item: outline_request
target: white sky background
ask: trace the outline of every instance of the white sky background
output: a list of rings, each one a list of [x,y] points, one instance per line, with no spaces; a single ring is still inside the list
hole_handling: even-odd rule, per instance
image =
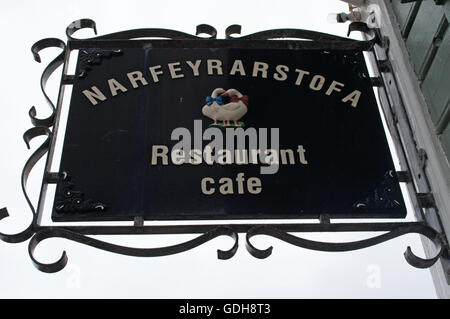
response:
[[[0,241],[0,298],[427,298],[436,298],[429,270],[415,269],[404,261],[403,253],[409,244],[418,256],[424,256],[418,235],[409,235],[363,250],[344,253],[331,253],[310,251],[292,246],[274,238],[259,236],[252,240],[256,247],[265,248],[274,245],[273,255],[264,260],[255,259],[245,250],[245,238],[241,233],[239,250],[232,259],[224,261],[216,259],[216,249],[230,249],[232,239],[221,237],[190,251],[172,256],[152,258],[140,258],[117,255],[62,239],[49,239],[39,244],[35,256],[42,262],[54,262],[65,249],[69,258],[67,268],[55,274],[45,274],[34,268],[28,255],[28,242],[12,245]],[[327,13],[347,11],[347,5],[337,0],[257,1],[110,1],[23,1],[15,0],[2,5],[0,24],[2,44],[0,64],[0,132],[0,207],[8,207],[11,217],[0,221],[0,233],[14,233],[24,230],[32,219],[21,189],[20,178],[23,165],[44,138],[32,140],[32,150],[27,150],[21,136],[31,125],[28,115],[29,108],[35,104],[40,119],[50,114],[40,90],[40,76],[46,65],[59,53],[59,49],[48,49],[41,52],[42,64],[33,61],[30,49],[33,43],[43,38],[54,37],[66,40],[65,29],[70,22],[82,18],[90,18],[96,21],[99,35],[129,29],[150,27],[165,28],[194,33],[196,25],[207,22],[218,30],[218,38],[223,38],[226,26],[240,24],[244,34],[275,28],[293,28],[308,29],[345,36],[348,24],[327,24]],[[124,245],[144,247],[157,247],[175,244],[196,236],[103,237],[101,239]],[[42,159],[31,174],[28,190],[36,204],[44,165]],[[361,239],[368,234],[314,234],[307,237],[325,241],[344,241]],[[55,100],[59,78],[59,72],[49,82],[48,91]],[[92,32],[82,30],[76,36],[91,36]]]

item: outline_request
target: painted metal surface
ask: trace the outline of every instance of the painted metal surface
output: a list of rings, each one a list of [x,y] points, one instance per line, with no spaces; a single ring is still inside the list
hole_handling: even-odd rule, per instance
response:
[[[98,48],[80,50],[64,142],[60,173],[66,172],[68,177],[58,181],[53,216],[54,221],[132,220],[139,215],[148,220],[314,218],[326,213],[333,218],[401,218],[407,214],[382,125],[362,51],[342,49],[270,49],[273,42],[267,41],[265,49],[239,48],[229,49],[229,40],[202,40],[214,48],[198,48],[196,43],[173,40],[163,48],[155,48],[157,42],[146,41],[141,48],[102,49],[103,42],[97,41]],[[244,128],[269,129],[270,136],[272,127],[279,129],[280,150],[288,150],[293,156],[285,160],[278,154],[279,168],[275,174],[260,175],[260,166],[266,166],[260,158],[256,165],[251,149],[245,148],[249,164],[242,164],[245,150],[240,150],[241,164],[207,164],[205,160],[197,165],[172,163],[169,155],[168,166],[156,157],[154,147],[164,146],[171,150],[179,140],[171,140],[172,132],[179,127],[187,128],[193,141],[195,131],[202,137],[212,120],[202,114],[205,98],[216,88],[235,88],[249,96],[248,110],[243,119]],[[96,87],[107,99],[92,104],[82,91]],[[140,72],[146,82],[131,86],[126,74]],[[263,61],[269,68],[266,74],[254,75],[254,61]],[[248,189],[248,179],[259,177],[261,184],[257,194]],[[116,96],[109,94],[109,78],[123,86]],[[205,64],[210,60],[220,61],[220,70],[210,74]],[[270,36],[268,32],[258,34],[240,42],[251,47],[253,39]],[[177,63],[177,78],[172,78],[167,67],[171,63]],[[200,62],[196,75],[185,62]],[[344,101],[353,91],[362,96],[356,101]],[[237,179],[238,174],[244,174],[243,190],[238,190]],[[209,141],[201,141],[194,148],[203,151]],[[218,185],[222,178],[234,180],[223,187]],[[211,194],[204,193],[203,178],[208,178],[208,190]],[[158,68],[157,80],[152,79],[151,68]],[[228,74],[237,65],[243,65],[237,74]],[[285,68],[282,74],[274,69],[280,65]],[[196,128],[193,120],[201,122],[201,128]],[[294,32],[287,32],[282,36],[294,36]],[[299,157],[299,146],[305,150]]]

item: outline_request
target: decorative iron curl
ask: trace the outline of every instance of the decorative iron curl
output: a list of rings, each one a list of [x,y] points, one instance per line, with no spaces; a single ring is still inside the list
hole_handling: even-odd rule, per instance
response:
[[[16,234],[8,234],[0,233],[0,240],[10,243],[15,243],[22,242],[30,238],[34,233],[33,226],[37,217],[36,211],[27,193],[26,187],[28,178],[31,171],[40,158],[48,151],[52,136],[52,132],[46,127],[38,126],[30,129],[24,133],[23,138],[28,148],[30,148],[30,142],[34,137],[46,135],[48,137],[30,157],[27,161],[22,171],[21,181],[22,191],[31,210],[34,218],[28,228],[21,232]],[[1,208],[0,220],[9,216],[9,214],[6,208]]]
[[[8,243],[16,243],[23,242],[31,238],[34,233],[31,224],[25,230],[19,233],[15,234],[5,234],[0,232],[0,240],[1,240]],[[7,208],[4,208],[0,209],[0,220],[5,219],[3,218],[9,217],[9,214]]]
[[[375,37],[375,34],[373,29],[369,28],[367,24],[365,22],[361,22],[357,21],[359,22],[352,22],[350,23],[348,28],[347,37],[349,37],[351,33],[351,32],[358,31],[359,31],[368,35],[368,36]]]
[[[274,237],[293,245],[312,250],[334,252],[340,252],[356,250],[369,247],[409,233],[417,233],[423,235],[437,244],[441,248],[436,256],[429,259],[424,259],[419,257],[414,254],[409,246],[407,248],[404,254],[406,261],[411,265],[417,268],[429,268],[438,260],[445,251],[445,247],[441,235],[432,228],[418,223],[410,225],[400,226],[384,234],[371,238],[358,241],[341,243],[320,242],[297,237],[271,226],[266,225],[253,227],[247,232],[246,239],[246,247],[249,253],[256,258],[263,259],[271,255],[273,248],[272,246],[266,249],[258,249],[250,242],[250,238],[257,235],[266,235]]]
[[[236,24],[234,25],[230,25],[225,31],[226,39],[251,40],[268,40],[292,38],[307,42],[313,42],[319,44],[331,44],[337,46],[343,46],[349,49],[354,49],[369,50],[375,44],[371,41],[361,41],[315,31],[296,29],[275,29],[262,31],[239,37],[236,35],[240,35],[242,27]]]
[[[238,35],[242,34],[241,33],[241,29],[242,29],[241,25],[233,24],[235,25],[231,25],[226,28],[225,33],[226,39],[230,39],[234,38],[232,36],[233,34]]]
[[[66,266],[68,259],[66,252],[64,250],[59,260],[53,263],[45,264],[36,260],[34,256],[34,252],[38,244],[45,239],[54,238],[63,238],[78,242],[86,245],[118,254],[139,257],[155,257],[171,255],[187,251],[197,247],[219,236],[225,235],[234,239],[234,244],[232,248],[228,250],[217,250],[218,258],[223,260],[232,258],[235,254],[238,248],[238,234],[229,227],[220,226],[212,230],[186,242],[170,246],[155,248],[135,248],[117,245],[92,238],[66,229],[50,227],[36,233],[34,237],[30,240],[28,248],[29,254],[35,267],[39,270],[48,273],[52,273],[60,271]]]
[[[266,30],[239,37],[239,39],[256,40],[267,40],[274,39],[291,38],[295,38],[301,40],[307,40],[317,42],[326,42],[324,43],[337,42],[349,43],[360,42],[365,42],[363,41],[359,41],[338,36],[320,32],[308,30],[298,29],[273,29],[269,30]],[[229,27],[229,31],[235,31],[232,33],[236,33],[240,34],[240,27],[239,30],[237,25],[233,25]]]
[[[1,220],[9,216],[8,212],[6,208],[1,208],[0,211],[0,220]]]
[[[211,25],[205,24],[201,24],[196,27],[196,33],[197,37],[199,34],[208,34],[210,37],[210,39],[215,39],[217,35],[217,30],[213,27]]]
[[[76,40],[78,39],[72,37],[73,34],[79,30],[86,28],[94,29],[93,30],[96,36],[97,35],[96,22],[90,19],[80,19],[72,22],[66,29],[66,34],[69,40]]]
[[[66,32],[69,41],[90,40],[126,40],[144,38],[158,38],[178,40],[201,39],[216,39],[217,35],[217,31],[212,25],[202,24],[197,26],[195,35],[190,34],[183,32],[174,30],[157,28],[145,28],[122,31],[84,39],[80,39],[73,37],[74,33],[82,29],[88,28],[93,30],[96,36],[97,32],[96,23],[90,19],[81,19],[73,22],[67,27]],[[276,29],[263,31],[239,37],[231,35],[241,35],[241,25],[235,25],[231,25],[225,30],[225,39],[254,40],[265,40],[291,38],[319,43],[334,44],[338,45],[340,44],[345,45],[350,49],[360,48],[368,50],[374,45],[369,41],[359,41],[347,38],[314,31],[298,29]],[[199,37],[200,34],[208,34],[210,38]]]
[[[160,38],[177,40],[192,39],[206,39],[197,35],[202,34],[208,34],[210,39],[215,39],[218,31],[212,26],[205,24],[198,25],[196,29],[196,35],[193,35],[179,31],[159,28],[145,28],[122,31],[94,37],[86,39],[80,39],[73,37],[73,34],[81,29],[88,28],[92,29],[97,36],[97,30],[95,21],[88,19],[81,19],[73,22],[66,28],[66,35],[70,41],[85,40],[126,40],[144,38]]]
[[[47,38],[39,41],[34,44],[31,49],[34,58],[36,62],[40,63],[41,61],[39,54],[40,51],[46,48],[53,47],[60,47],[64,51],[54,59],[45,69],[41,77],[41,89],[46,100],[51,109],[52,113],[50,116],[44,119],[40,119],[36,118],[37,113],[35,106],[32,106],[29,111],[29,115],[32,123],[35,126],[40,126],[49,127],[53,126],[55,118],[55,107],[53,103],[47,94],[45,90],[48,79],[57,68],[64,63],[65,59],[66,51],[66,47],[65,43],[61,40],[54,38]]]

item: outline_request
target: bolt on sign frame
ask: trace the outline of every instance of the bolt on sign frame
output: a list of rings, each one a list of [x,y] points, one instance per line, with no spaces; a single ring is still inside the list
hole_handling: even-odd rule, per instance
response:
[[[72,219],[65,214],[70,206],[71,213],[83,210],[103,211],[108,207],[100,202],[85,200],[81,192],[75,190],[73,183],[68,183],[70,172],[63,170],[59,172],[51,171],[60,119],[65,86],[75,86],[101,58],[122,54],[122,48],[144,49],[149,48],[201,48],[206,49],[213,48],[265,50],[271,49],[286,50],[320,50],[327,54],[331,51],[350,50],[361,52],[373,52],[382,39],[376,35],[369,41],[358,41],[312,31],[292,29],[269,30],[239,37],[241,26],[233,25],[226,29],[226,39],[216,39],[217,31],[210,25],[198,25],[196,35],[165,29],[141,29],[119,32],[87,39],[74,39],[73,34],[82,28],[91,28],[97,34],[95,21],[84,19],[71,23],[66,31],[68,38],[67,43],[55,38],[42,39],[32,46],[33,58],[40,63],[39,50],[50,47],[59,47],[64,51],[46,67],[41,78],[42,91],[53,111],[51,116],[45,119],[37,118],[37,110],[33,107],[29,112],[33,127],[24,133],[24,140],[28,147],[31,140],[38,136],[47,136],[45,142],[34,152],[26,163],[22,173],[22,188],[33,215],[32,224],[19,234],[0,234],[0,240],[13,243],[29,240],[29,255],[34,265],[43,272],[56,272],[64,268],[68,259],[65,251],[58,261],[45,265],[34,258],[34,250],[41,241],[54,237],[63,238],[115,253],[132,256],[151,257],[175,254],[192,249],[219,236],[228,236],[234,239],[234,245],[228,251],[218,250],[218,259],[228,259],[234,256],[238,248],[238,233],[246,233],[246,247],[249,253],[257,258],[268,258],[273,248],[259,249],[249,241],[254,236],[263,234],[277,238],[293,245],[307,249],[335,252],[362,249],[410,233],[415,233],[425,236],[437,246],[438,252],[433,258],[425,259],[416,256],[408,246],[405,252],[405,258],[413,267],[430,268],[439,258],[448,259],[448,244],[444,234],[428,225],[425,219],[419,222],[338,223],[330,222],[330,218],[345,218],[352,217],[351,213],[338,215],[322,210],[315,214],[305,214],[304,218],[318,218],[321,223],[256,223],[180,225],[144,225],[144,219],[158,219],[144,215],[132,215],[134,226],[73,226],[43,225],[42,220],[48,184],[57,184],[71,200],[61,201],[55,200],[52,217],[56,221],[62,216],[61,220],[90,221],[99,219],[86,218]],[[180,244],[158,248],[137,248],[121,246],[95,239],[94,235],[138,235],[160,234],[200,234],[196,238]],[[295,236],[289,233],[314,232],[381,232],[378,236],[353,242],[339,243],[314,241]],[[36,162],[47,153],[47,158],[38,205],[36,209],[27,194],[27,179]],[[59,66],[63,66],[58,99],[55,106],[48,97],[45,90],[48,78]],[[398,188],[398,182],[407,183],[411,182],[408,170],[397,172],[390,170],[385,175],[397,182],[392,188]],[[68,62],[72,50],[84,51],[79,55],[77,75],[68,75]],[[428,205],[427,197],[414,193],[414,209],[420,210]],[[353,213],[353,218],[378,217],[405,217],[400,213],[391,215],[368,215]],[[352,209],[364,211],[373,200],[357,203]],[[370,78],[371,86],[384,86],[380,78]],[[387,199],[384,194],[375,196],[375,202],[386,204]],[[399,201],[389,201],[388,209],[402,205]],[[0,212],[0,220],[10,215],[4,207]],[[104,220],[126,220],[121,216],[117,215]],[[186,219],[209,219],[192,215]],[[255,218],[275,218],[274,214]],[[226,215],[224,219],[236,219],[236,216]],[[209,38],[198,37],[199,34],[207,34]],[[278,40],[287,38],[296,40]],[[175,220],[184,220],[178,216]],[[359,29],[353,25],[352,30]],[[286,218],[286,214],[278,218]]]

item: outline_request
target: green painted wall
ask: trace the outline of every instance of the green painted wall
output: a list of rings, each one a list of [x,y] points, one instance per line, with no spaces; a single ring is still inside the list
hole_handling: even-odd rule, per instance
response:
[[[424,0],[415,2],[401,3],[401,0],[391,0],[392,6],[397,19],[398,24],[404,38],[413,67],[421,86],[422,92],[427,103],[429,112],[435,125],[436,133],[439,137],[444,150],[448,158],[450,158],[450,44],[450,33],[448,25],[450,18],[450,0],[444,0],[442,5],[437,5],[434,0]]]
[[[403,34],[408,21],[408,18],[411,13],[411,9],[412,11],[415,3],[409,3],[403,4],[399,1],[393,1],[392,4],[397,20],[398,23]]]
[[[443,146],[444,150],[446,150],[447,156],[448,158],[450,154],[448,151],[449,149],[450,151],[450,126],[447,126],[443,133],[440,137],[441,142]]]

